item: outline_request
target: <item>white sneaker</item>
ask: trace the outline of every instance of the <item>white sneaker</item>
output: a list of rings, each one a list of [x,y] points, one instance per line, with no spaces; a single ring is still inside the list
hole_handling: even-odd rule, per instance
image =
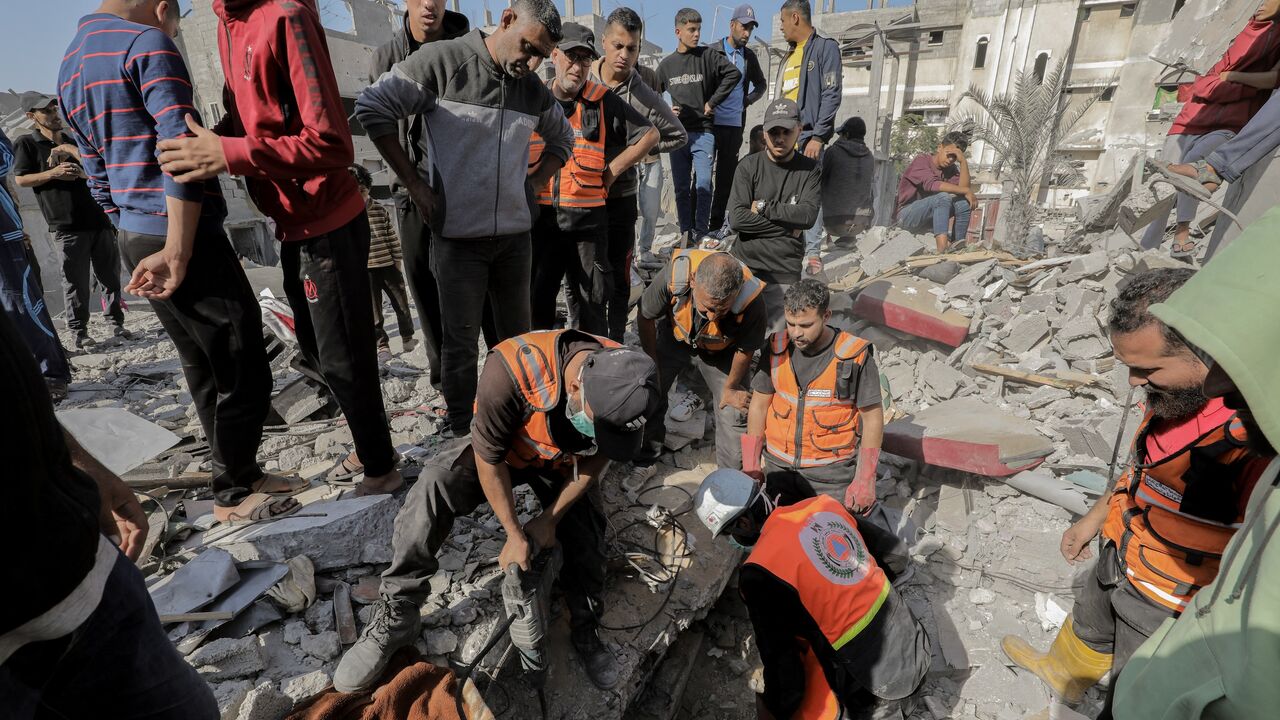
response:
[[[690,420],[693,416],[695,412],[703,407],[703,401],[696,393],[688,392],[681,401],[672,407],[669,411],[668,416],[673,420],[677,422],[684,422]]]

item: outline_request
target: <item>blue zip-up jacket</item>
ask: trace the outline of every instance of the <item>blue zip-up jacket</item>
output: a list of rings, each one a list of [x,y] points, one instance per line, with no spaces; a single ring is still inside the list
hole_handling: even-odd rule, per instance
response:
[[[802,150],[810,138],[816,137],[826,144],[834,134],[834,123],[842,98],[842,63],[839,43],[833,39],[822,36],[815,29],[804,47],[798,101],[802,129],[797,144]],[[778,65],[775,87],[782,88],[782,77],[790,52]]]

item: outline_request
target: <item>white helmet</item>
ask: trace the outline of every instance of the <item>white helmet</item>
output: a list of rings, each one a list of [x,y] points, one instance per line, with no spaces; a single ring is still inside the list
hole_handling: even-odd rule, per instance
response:
[[[713,536],[717,536],[734,522],[751,504],[762,490],[758,483],[749,476],[737,469],[720,468],[707,475],[702,482],[695,498],[694,507],[699,520],[710,530]]]

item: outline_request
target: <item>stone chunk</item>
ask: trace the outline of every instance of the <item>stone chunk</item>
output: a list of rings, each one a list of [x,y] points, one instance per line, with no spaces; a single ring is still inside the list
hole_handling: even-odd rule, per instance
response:
[[[238,716],[238,720],[278,720],[291,710],[293,705],[292,699],[278,690],[273,682],[264,682],[250,691],[245,698]]]
[[[898,265],[913,255],[921,251],[927,244],[932,245],[934,241],[924,236],[917,236],[905,230],[890,230],[888,235],[883,244],[869,252],[863,251],[862,268],[868,277],[872,277]],[[868,246],[872,243],[868,239]]]
[[[391,539],[394,519],[399,503],[392,495],[378,495],[360,498],[308,503],[299,515],[237,529],[210,544],[228,551],[237,561],[270,560],[285,562],[296,555],[308,555],[318,571],[338,569],[355,565],[385,563],[391,561]]]
[[[235,680],[219,683],[211,683],[211,688],[217,704],[221,720],[236,720],[239,715],[240,709],[247,695],[254,687],[251,681],[245,680]]]
[[[961,273],[963,266],[954,261],[944,261],[921,269],[918,275],[932,282],[945,285]]]
[[[234,679],[253,675],[262,671],[264,667],[256,636],[235,639],[227,638],[214,641],[199,648],[187,658],[188,663],[195,667],[202,677],[211,682]]]
[[[426,651],[428,655],[444,655],[452,652],[458,648],[458,638],[455,633],[445,628],[437,628],[430,631],[425,635],[424,640],[426,647]]]
[[[994,258],[970,266],[961,272],[944,286],[948,295],[952,297],[961,297],[976,298],[981,297],[984,291],[984,282],[991,273],[997,262]]]
[[[940,286],[929,281],[912,277],[878,281],[871,284],[857,295],[852,312],[858,316],[900,331],[955,347],[963,343],[969,332],[970,319],[952,309],[939,309],[937,292],[941,291]]]
[[[1074,259],[1059,278],[1059,284],[1063,285],[1075,282],[1083,279],[1100,275],[1108,269],[1108,256],[1105,250],[1087,254]]]
[[[321,669],[304,674],[285,680],[281,684],[281,691],[296,704],[322,692],[330,686],[332,682],[330,675]]]
[[[336,631],[329,630],[313,635],[306,635],[301,638],[300,645],[301,650],[307,654],[323,661],[334,660],[341,652],[341,644],[339,636]]]
[[[890,423],[885,428],[884,449],[888,452],[934,465],[992,477],[1005,477],[1038,465],[1054,451],[1053,445],[1028,422],[975,398],[959,398],[935,405],[913,416]]]
[[[1049,332],[1049,322],[1043,313],[1035,313],[1029,315],[1023,314],[1016,317],[1008,326],[1007,333],[1001,344],[1012,353],[1019,355],[1029,351],[1039,343]]]

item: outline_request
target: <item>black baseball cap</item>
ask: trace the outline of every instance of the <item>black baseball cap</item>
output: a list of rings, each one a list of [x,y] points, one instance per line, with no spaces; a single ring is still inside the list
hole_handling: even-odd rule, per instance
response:
[[[562,24],[562,38],[557,46],[561,51],[566,53],[571,50],[580,48],[588,50],[595,58],[599,58],[600,54],[596,47],[594,34],[591,30],[580,24],[570,22]]]
[[[21,106],[25,111],[32,112],[45,109],[52,104],[56,105],[58,101],[56,97],[33,91],[29,91],[21,94],[20,98]]]
[[[649,422],[660,422],[662,418],[656,418],[660,395],[656,365],[650,357],[636,348],[623,347],[598,350],[587,357],[582,370],[582,385],[585,402],[592,412],[596,444],[600,453],[612,460],[626,462],[633,460],[641,450],[645,424]]]
[[[796,102],[788,98],[780,98],[770,102],[766,110],[763,123],[763,129],[767,132],[775,128],[782,127],[791,128],[800,125],[799,109]]]

